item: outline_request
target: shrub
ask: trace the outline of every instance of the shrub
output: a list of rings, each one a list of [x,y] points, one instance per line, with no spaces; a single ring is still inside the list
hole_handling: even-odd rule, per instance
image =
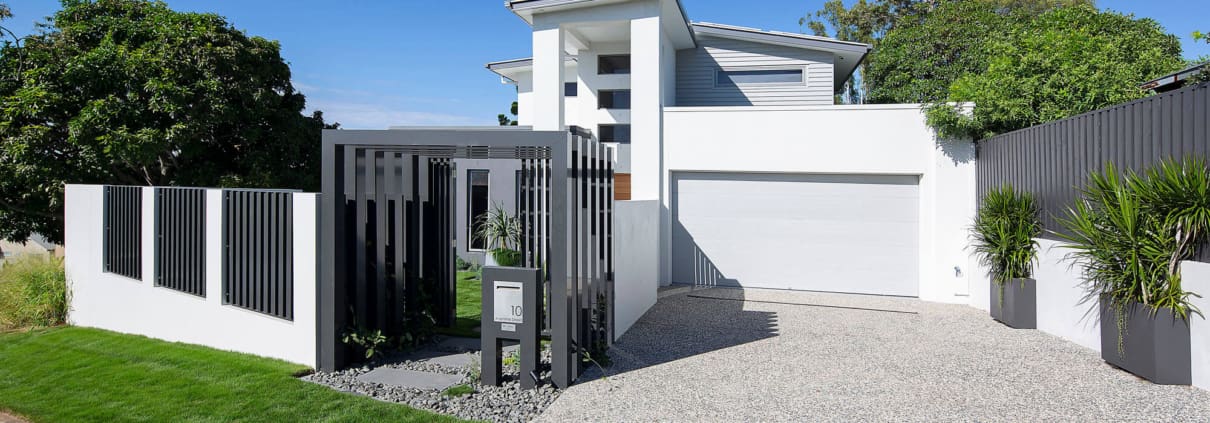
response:
[[[27,327],[42,327],[64,324],[67,309],[66,290],[66,280],[62,260],[53,258],[28,257],[8,262],[0,270],[0,330],[8,330]]]
[[[1013,278],[1029,278],[1037,255],[1038,245],[1035,240],[1042,232],[1042,226],[1038,216],[1038,208],[1032,194],[1017,191],[1008,183],[999,188],[991,190],[985,196],[971,228],[974,249],[982,264],[990,269],[993,281],[1000,286]]]
[[[1155,309],[1166,308],[1186,319],[1191,308],[1188,299],[1192,294],[1181,289],[1180,262],[1196,256],[1198,247],[1207,240],[1207,232],[1210,228],[1210,173],[1203,159],[1188,159],[1181,162],[1165,161],[1141,174],[1130,172],[1121,175],[1110,162],[1103,172],[1092,174],[1081,200],[1060,221],[1070,234],[1060,234],[1074,251],[1069,257],[1081,267],[1090,299],[1105,297],[1116,307],[1124,307],[1131,302],[1142,303]]]

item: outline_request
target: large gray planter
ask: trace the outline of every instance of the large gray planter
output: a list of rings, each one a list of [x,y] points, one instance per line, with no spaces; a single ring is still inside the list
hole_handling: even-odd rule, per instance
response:
[[[1100,300],[1101,355],[1106,362],[1157,384],[1180,385],[1191,385],[1191,353],[1188,321],[1173,314],[1171,309],[1153,309],[1142,304],[1133,302],[1123,307],[1114,306],[1103,296]],[[1119,332],[1119,317],[1124,319]]]
[[[1033,329],[1037,327],[1036,320],[1036,280],[1029,278],[1018,278],[1007,281],[1002,287],[992,281],[990,289],[991,294],[990,315],[996,320],[1001,322],[1010,327],[1018,329]]]

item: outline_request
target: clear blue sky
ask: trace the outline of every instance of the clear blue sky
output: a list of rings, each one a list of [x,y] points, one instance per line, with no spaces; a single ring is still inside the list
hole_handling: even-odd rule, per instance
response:
[[[483,67],[486,62],[530,56],[529,26],[506,10],[502,0],[386,0],[371,1],[265,0],[166,0],[176,10],[216,12],[250,34],[281,41],[284,58],[292,65],[294,83],[308,98],[308,108],[323,110],[328,118],[350,128],[383,128],[390,125],[449,125],[494,124],[496,114],[506,111],[514,96],[513,87],[500,84],[498,78]],[[682,0],[690,19],[793,32],[799,31],[798,17],[817,9],[824,0]],[[1210,54],[1210,45],[1193,43],[1189,35],[1195,30],[1210,31],[1210,0],[1099,0],[1097,6],[1155,19],[1170,32],[1181,37],[1187,58]],[[7,0],[15,17],[7,24],[19,34],[32,32],[33,23],[59,9],[57,0]]]

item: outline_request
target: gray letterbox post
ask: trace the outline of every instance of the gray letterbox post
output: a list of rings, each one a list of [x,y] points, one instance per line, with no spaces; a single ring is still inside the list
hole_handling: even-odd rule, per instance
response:
[[[501,352],[503,340],[520,341],[520,384],[523,389],[535,388],[538,375],[540,323],[539,317],[541,288],[539,269],[506,267],[482,267],[481,361],[481,380],[484,385],[499,386],[501,382],[502,360]]]

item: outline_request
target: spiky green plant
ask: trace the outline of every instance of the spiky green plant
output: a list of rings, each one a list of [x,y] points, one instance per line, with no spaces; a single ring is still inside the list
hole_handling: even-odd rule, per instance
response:
[[[1110,162],[1102,172],[1093,172],[1079,202],[1059,221],[1069,233],[1058,235],[1070,243],[1073,251],[1069,256],[1082,269],[1089,300],[1105,297],[1121,311],[1131,302],[1143,303],[1154,311],[1163,308],[1170,309],[1181,318],[1187,318],[1190,311],[1199,312],[1189,304],[1190,293],[1181,288],[1180,262],[1194,257],[1210,231],[1210,172],[1204,160],[1191,158],[1179,162],[1167,160],[1142,173],[1120,171]]]
[[[990,269],[993,281],[998,285],[1002,285],[1011,279],[1031,277],[1032,266],[1037,256],[1038,244],[1035,240],[1042,232],[1042,225],[1038,217],[1038,209],[1035,199],[1031,194],[1017,191],[1008,183],[999,188],[990,190],[984,198],[971,228],[972,245],[982,265]]]
[[[477,229],[474,234],[475,238],[483,241],[491,249],[503,248],[512,249],[519,243],[521,232],[520,222],[501,207],[493,203],[492,208],[479,218],[475,225]]]
[[[500,266],[516,266],[521,264],[522,254],[515,248],[520,244],[521,230],[520,221],[497,205],[493,205],[487,213],[480,217],[476,225],[477,229],[474,235],[488,246],[489,252]]]

